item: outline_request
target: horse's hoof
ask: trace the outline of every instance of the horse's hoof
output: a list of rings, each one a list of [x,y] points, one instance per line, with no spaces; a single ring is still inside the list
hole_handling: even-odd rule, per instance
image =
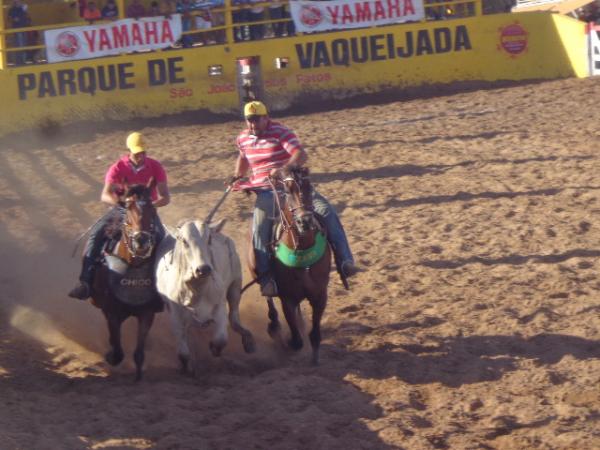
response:
[[[189,358],[190,357],[179,354],[181,355],[178,355],[180,363],[180,372],[183,376],[188,374],[189,364]]]
[[[113,366],[115,366],[121,363],[124,357],[124,355],[122,352],[118,352],[118,353],[111,350],[105,355],[105,359],[107,363]]]
[[[143,376],[143,374],[141,370],[137,372],[136,373],[135,382],[140,382],[142,380]]]
[[[249,335],[244,335],[242,338],[243,347],[245,352],[248,353],[254,353],[256,350],[256,346],[255,341],[252,335],[248,334]]]
[[[318,353],[313,353],[313,355],[311,359],[311,365],[315,367],[318,367],[319,365],[319,357]]]
[[[301,350],[303,346],[303,342],[302,339],[294,340],[295,339],[290,339],[290,340],[288,343],[289,346],[292,350],[297,351]]]
[[[267,330],[269,335],[272,339],[276,339],[280,333],[281,327],[279,323],[270,322]]]

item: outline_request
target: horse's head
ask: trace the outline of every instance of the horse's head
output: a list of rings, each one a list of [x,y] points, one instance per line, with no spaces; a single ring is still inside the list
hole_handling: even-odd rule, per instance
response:
[[[211,225],[197,221],[187,221],[179,226],[174,236],[177,240],[175,253],[178,266],[177,270],[183,278],[183,281],[192,289],[197,288],[203,284],[206,279],[208,279],[214,270],[211,249],[211,242],[214,233],[219,232],[225,222],[223,220],[214,225]]]
[[[302,235],[312,230],[316,230],[316,223],[314,219],[314,214],[312,200],[312,187],[309,178],[309,170],[304,167],[300,167],[284,172],[281,177],[286,199],[286,210],[291,216],[291,220],[297,229],[299,234]]]
[[[123,238],[127,248],[131,256],[137,258],[147,258],[151,255],[155,245],[155,227],[156,209],[153,204],[151,193],[154,186],[154,180],[152,180],[146,185],[131,185],[123,198],[123,202],[125,209],[125,219],[123,225]]]

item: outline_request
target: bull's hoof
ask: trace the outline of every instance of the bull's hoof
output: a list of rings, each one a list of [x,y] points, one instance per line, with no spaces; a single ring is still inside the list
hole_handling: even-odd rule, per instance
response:
[[[112,350],[105,355],[105,359],[107,363],[113,366],[116,366],[121,363],[124,357],[124,355],[122,351],[116,352]]]
[[[289,346],[292,350],[297,351],[301,350],[303,346],[303,342],[302,339],[290,339],[288,343]]]
[[[187,375],[189,370],[189,357],[185,355],[179,354],[178,356],[180,363],[180,373],[183,375]]]
[[[224,347],[224,345],[218,345],[211,341],[209,344],[209,347],[211,352],[214,357],[218,357],[221,356],[222,351]]]
[[[244,351],[247,353],[254,353],[256,350],[256,346],[255,341],[251,333],[247,333],[249,334],[245,334],[242,336],[242,340]]]

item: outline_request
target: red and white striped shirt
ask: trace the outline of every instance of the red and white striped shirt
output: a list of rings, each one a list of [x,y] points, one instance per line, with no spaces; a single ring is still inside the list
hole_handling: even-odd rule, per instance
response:
[[[295,152],[301,150],[301,145],[297,137],[292,130],[277,122],[269,121],[267,126],[260,136],[253,136],[248,129],[243,130],[237,138],[236,144],[242,157],[248,161],[252,174],[248,183],[238,186],[244,189],[270,186],[267,180],[269,174],[272,169],[281,167],[287,163]]]

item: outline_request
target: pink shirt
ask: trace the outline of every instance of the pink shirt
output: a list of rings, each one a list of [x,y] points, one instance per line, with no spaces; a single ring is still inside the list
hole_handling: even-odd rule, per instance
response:
[[[147,184],[153,176],[157,183],[166,182],[167,178],[165,170],[158,161],[146,156],[142,166],[136,167],[131,163],[128,155],[125,155],[111,166],[108,170],[105,177],[105,184],[114,184],[120,186],[122,191],[117,193],[123,194],[127,187],[136,184]],[[156,187],[152,190],[152,197],[154,201],[158,198],[158,193]]]
[[[287,163],[295,152],[301,149],[301,145],[296,135],[289,129],[280,123],[269,121],[268,125],[265,131],[259,136],[251,135],[249,129],[243,130],[239,135],[236,142],[239,152],[248,161],[252,174],[248,183],[238,186],[243,189],[269,186],[267,179],[269,173],[272,169],[281,167]]]

